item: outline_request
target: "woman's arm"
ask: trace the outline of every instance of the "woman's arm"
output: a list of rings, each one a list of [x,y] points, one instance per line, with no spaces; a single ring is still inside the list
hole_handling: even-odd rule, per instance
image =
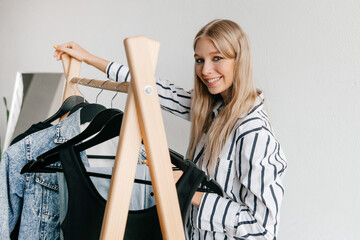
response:
[[[191,92],[178,87],[171,83],[167,80],[160,79],[159,77],[155,77],[156,85],[160,104],[163,109],[172,113],[178,116],[187,120],[190,120],[191,94]],[[106,73],[108,78],[114,81],[121,82],[130,82],[131,78],[130,72],[128,67],[114,62],[110,62],[106,69]]]
[[[81,46],[74,42],[71,42],[59,45],[54,45],[55,51],[54,56],[57,60],[61,60],[62,54],[66,53],[80,61],[84,62],[89,65],[93,66],[100,70],[100,71],[105,72],[107,67],[109,63],[109,61],[96,56],[90,53],[81,47]]]
[[[54,56],[57,60],[61,59],[62,54],[66,53],[73,57],[90,65],[95,67],[106,74],[109,79],[118,82],[129,82],[131,78],[128,66],[123,65],[103,59],[92,54],[85,50],[81,46],[74,42],[71,42],[54,46],[55,50]],[[156,77],[156,81],[157,89],[159,97],[160,104],[163,109],[183,118],[190,121],[191,93],[192,92],[187,91],[172,84],[169,81],[160,79],[161,78]]]
[[[259,130],[241,134],[236,134],[236,155],[233,164],[235,170],[227,170],[237,172],[234,176],[239,184],[234,184],[232,189],[228,189],[226,193],[231,197],[224,198],[212,193],[205,193],[201,201],[197,218],[197,226],[203,230],[215,232],[223,232],[230,238],[234,237],[256,239],[273,239],[277,234],[279,223],[279,216],[280,208],[284,192],[282,185],[282,175],[286,166],[285,158],[282,153],[279,144],[270,132],[262,128]]]

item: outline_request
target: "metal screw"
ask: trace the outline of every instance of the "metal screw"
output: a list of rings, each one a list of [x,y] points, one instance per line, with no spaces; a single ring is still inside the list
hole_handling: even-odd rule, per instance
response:
[[[146,95],[151,95],[153,93],[153,89],[152,86],[148,85],[146,87],[145,85],[144,91]]]

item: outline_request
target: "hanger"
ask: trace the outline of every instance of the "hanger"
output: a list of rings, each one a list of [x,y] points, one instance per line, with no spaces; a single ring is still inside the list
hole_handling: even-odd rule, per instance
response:
[[[58,167],[44,167],[36,170],[36,172],[43,173],[51,173],[64,172],[64,170],[62,168]],[[94,172],[88,172],[88,171],[84,173],[88,176],[104,178],[109,179],[111,179],[112,175],[100,173]],[[134,179],[134,182],[137,183],[141,184],[152,185],[151,181],[139,179]]]
[[[21,173],[38,171],[43,172],[56,172],[63,171],[59,168],[49,168],[48,166],[58,161],[58,151],[63,148],[80,142],[91,136],[101,128],[100,132],[96,136],[85,142],[77,145],[73,148],[76,152],[80,152],[113,138],[117,136],[120,131],[123,114],[120,110],[114,109],[106,109],[97,116],[94,119],[90,124],[83,132],[66,142],[56,147],[41,155],[37,159],[37,161],[33,160],[26,164],[21,171]],[[191,165],[197,169],[196,165],[192,162],[188,160],[184,160],[182,155],[171,149],[169,149],[171,162],[179,169],[185,172],[189,167]],[[201,186],[197,191],[209,192],[213,192],[223,196],[223,192],[219,184],[204,174],[203,180],[201,182]],[[115,114],[106,123],[103,127],[99,127],[101,122],[113,114]],[[112,177],[94,173],[88,173],[92,176],[105,177],[110,178]],[[139,180],[134,182],[149,184],[149,181]]]
[[[88,104],[85,100],[81,92],[78,88],[77,92],[81,94],[83,101],[73,108],[70,113],[71,114],[75,111],[82,106],[80,114],[80,123],[90,122],[90,124],[83,132],[66,142],[44,153],[37,158],[37,160],[32,160],[25,164],[20,173],[32,172],[41,169],[43,165],[47,166],[58,161],[56,157],[58,151],[63,148],[72,144],[76,144],[90,137],[101,130],[107,123],[111,118],[120,113],[121,113],[121,119],[123,112],[120,110],[111,108],[107,109],[103,106],[99,104]],[[104,156],[90,155],[90,158],[113,159],[116,156]],[[107,81],[105,81],[97,87],[102,88]],[[76,83],[77,84],[84,78],[79,78]],[[84,85],[88,85],[94,80],[91,80]],[[98,97],[102,91],[100,91],[96,98],[96,103],[98,98]],[[121,121],[114,126],[121,125]],[[114,131],[114,129],[108,129],[109,132]],[[71,86],[74,91],[76,90],[73,86]],[[118,85],[114,88],[116,89],[120,86]],[[39,163],[42,161],[47,161],[44,163]],[[50,171],[49,167],[46,171]],[[116,95],[112,99],[114,99]]]
[[[85,124],[83,123],[91,122],[97,114],[104,110],[106,110],[106,107],[100,104],[94,103],[90,103],[92,104],[88,104],[82,107],[80,111],[80,124]]]
[[[171,149],[169,149],[170,153],[170,156],[172,164],[174,165],[184,172],[188,171],[187,170],[190,166],[201,171],[193,162],[189,160],[185,160],[182,155]],[[201,187],[197,189],[197,191],[204,192],[211,192],[216,193],[221,196],[223,196],[223,191],[221,187],[218,183],[211,179],[204,173],[203,178],[201,182]]]
[[[107,109],[98,114],[90,124],[83,132],[66,142],[56,147],[41,155],[37,159],[37,161],[33,160],[26,164],[21,171],[21,174],[26,172],[45,171],[50,171],[51,167],[44,170],[44,168],[58,161],[58,151],[63,148],[80,142],[88,138],[100,130],[100,131],[96,136],[85,142],[77,145],[73,148],[76,152],[80,152],[106,141],[119,135],[123,114],[120,110],[114,109]],[[191,164],[196,167],[194,163],[188,160],[184,160],[182,155],[171,149],[169,149],[171,162],[179,169],[185,172]],[[223,196],[223,192],[219,184],[209,178],[209,177],[205,175],[201,183],[201,187],[197,191],[209,192],[213,192]],[[111,115],[111,119],[107,121],[105,125],[100,123],[104,123]],[[52,170],[55,171],[62,171],[57,168]]]
[[[80,108],[81,108],[80,117],[80,124],[83,124],[89,122],[101,111],[106,109],[106,107],[100,104],[96,103],[88,103],[88,102],[84,100],[84,102],[77,105],[71,110],[69,115],[70,115],[76,111]],[[83,97],[85,99],[83,94],[82,93],[78,88],[77,90]],[[81,77],[77,82],[77,85],[82,79]],[[76,90],[72,87],[74,90],[74,91]],[[100,91],[99,95],[101,93]]]
[[[123,115],[122,113],[114,116],[105,124],[101,130],[96,136],[85,142],[79,144],[74,147],[75,151],[80,152],[97,145],[108,140],[118,136],[120,132]]]
[[[123,115],[123,111],[116,109],[105,109],[96,115],[87,128],[82,132],[76,136],[64,143],[40,155],[36,160],[32,160],[27,163],[21,170],[21,174],[28,172],[32,172],[39,168],[44,167],[56,162],[57,160],[56,156],[59,150],[70,145],[78,143],[90,137],[100,131],[107,123],[113,117],[119,114]],[[120,123],[121,125],[121,120]]]
[[[44,121],[43,122],[43,123],[48,124],[59,118],[70,111],[77,105],[80,103],[82,103],[86,100],[81,96],[75,95],[68,97],[62,104],[57,112],[53,115]]]
[[[80,136],[79,135],[43,154],[38,157],[37,161],[33,160],[26,164],[21,171],[21,174],[28,172],[42,172],[46,173],[63,172],[63,169],[56,167],[45,167],[47,166],[58,161],[59,161],[58,155],[58,151],[63,148],[69,146],[75,142],[84,140],[90,132],[90,131],[84,135]],[[120,112],[111,117],[111,119],[105,124],[101,130],[96,136],[89,140],[81,144],[75,146],[74,149],[76,152],[80,152],[92,147],[98,144],[118,136],[120,131],[123,114],[120,110],[114,109],[105,109],[106,114],[110,114],[112,112],[106,110],[116,110]],[[107,178],[111,178],[111,175],[90,172],[86,172],[87,175],[91,176]],[[146,180],[134,179],[134,182],[144,184],[151,185],[151,182]],[[90,127],[89,125],[84,131]],[[48,156],[48,152],[52,152]],[[100,121],[98,117],[98,121]]]

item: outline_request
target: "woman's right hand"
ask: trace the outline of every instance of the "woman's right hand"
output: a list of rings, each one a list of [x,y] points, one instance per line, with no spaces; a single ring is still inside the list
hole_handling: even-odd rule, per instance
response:
[[[61,60],[62,54],[66,53],[71,56],[75,58],[80,61],[82,61],[86,63],[89,62],[89,61],[92,56],[89,52],[84,49],[78,44],[74,42],[71,42],[67,43],[58,45],[54,45],[55,51],[54,56],[58,61]]]
[[[58,45],[54,45],[55,51],[54,56],[58,61],[61,60],[63,54],[66,53],[74,58],[78,60],[86,63],[97,68],[103,72],[105,72],[106,68],[109,63],[110,62],[104,59],[103,59],[91,54],[80,46],[80,45],[74,42],[68,42],[70,43],[66,43]]]

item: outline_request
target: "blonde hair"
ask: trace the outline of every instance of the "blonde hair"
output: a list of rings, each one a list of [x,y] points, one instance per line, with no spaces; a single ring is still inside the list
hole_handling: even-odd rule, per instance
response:
[[[212,114],[215,104],[221,100],[221,95],[211,95],[207,88],[195,74],[195,83],[191,107],[191,123],[192,123],[188,153],[188,158],[194,159],[195,150],[204,133],[207,133],[205,140],[204,150],[205,154],[204,158],[210,161],[208,167],[211,168],[217,163],[219,155],[239,117],[243,115],[247,115],[253,106],[256,98],[258,94],[253,79],[253,71],[251,55],[248,40],[246,35],[239,25],[229,20],[214,20],[206,25],[199,31],[194,40],[193,48],[195,50],[197,42],[200,38],[206,38],[212,41],[220,53],[226,58],[235,59],[234,72],[234,81],[228,92],[228,97],[223,99],[225,104],[216,118],[212,121]]]

